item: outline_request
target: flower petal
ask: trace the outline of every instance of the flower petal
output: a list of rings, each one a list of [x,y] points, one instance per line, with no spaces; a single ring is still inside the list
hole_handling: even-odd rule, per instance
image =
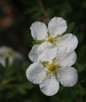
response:
[[[3,47],[0,47],[0,54],[3,54],[10,51],[10,52],[14,53],[13,49],[5,46],[1,46]]]
[[[8,58],[8,62],[10,63],[7,64],[12,65],[13,64],[14,58],[15,57],[9,56],[0,55],[0,63],[4,66],[6,66],[5,60],[7,59],[5,58]]]
[[[58,71],[58,79],[60,83],[64,86],[69,87],[71,87],[75,85],[78,79],[78,77],[77,70],[75,68],[71,67],[65,67],[67,68],[63,68],[59,70]]]
[[[58,61],[57,62],[59,65],[64,66],[69,66],[73,65],[76,61],[77,56],[76,55],[75,51],[73,51],[67,52],[65,47],[65,49],[63,48],[61,49],[60,50],[59,48],[58,53],[56,57]]]
[[[52,37],[56,37],[57,35],[61,35],[62,34],[66,31],[67,27],[67,23],[66,22],[63,18],[59,17],[53,17],[55,18],[51,19],[48,25],[49,32],[50,32]]]
[[[38,60],[45,61],[49,61],[56,57],[57,51],[57,47],[54,45],[48,42],[45,42],[43,43],[38,47],[37,52],[39,55]]]
[[[33,63],[33,65],[32,63],[26,71],[26,76],[28,80],[35,84],[39,84],[46,76],[45,68],[43,68],[43,66],[39,63]]]
[[[42,40],[46,38],[48,30],[45,24],[41,22],[37,22],[39,21],[35,22],[31,25],[31,27],[30,28],[32,36],[35,40]]]
[[[0,55],[0,65],[1,63],[4,67],[5,65],[5,57],[2,55]]]
[[[57,44],[61,47],[66,47],[68,52],[70,49],[71,51],[75,50],[76,46],[77,48],[78,42],[77,37],[74,35],[70,33],[63,35],[57,42]]]
[[[32,62],[36,62],[38,57],[37,50],[37,49],[39,45],[36,45],[32,47],[31,52],[30,50],[28,57],[29,55],[29,57]]]
[[[43,93],[48,96],[51,96],[57,93],[59,88],[59,83],[56,78],[55,76],[51,75],[50,76],[45,79],[45,80],[40,83],[40,88]]]

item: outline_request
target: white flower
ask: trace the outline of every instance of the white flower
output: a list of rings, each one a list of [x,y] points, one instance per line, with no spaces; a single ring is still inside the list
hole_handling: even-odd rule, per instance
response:
[[[47,51],[49,52],[47,53],[42,53],[42,57],[38,59],[40,59],[40,61],[38,62],[36,62],[30,65],[29,67],[26,71],[26,75],[28,80],[35,84],[39,84],[41,90],[45,95],[50,96],[51,96],[57,93],[59,88],[59,81],[63,86],[67,87],[71,87],[75,85],[77,81],[78,77],[76,69],[70,66],[73,65],[75,63],[76,59],[76,53],[73,51],[67,52],[66,49],[62,48],[62,49],[53,50],[52,54],[51,51]],[[49,56],[52,56],[52,58],[49,59]],[[55,54],[54,56],[53,56],[54,52]],[[52,49],[51,46],[50,49]],[[47,55],[48,54],[48,57]],[[55,56],[56,55],[56,58]]]
[[[66,31],[67,27],[67,23],[66,22],[63,18],[59,17],[55,17],[53,18],[49,21],[48,28],[47,27],[44,23],[40,22],[38,22],[38,21],[33,23],[30,28],[31,30],[32,37],[36,40],[37,40],[38,43],[48,42],[52,43],[58,47],[66,47],[68,51],[71,50],[71,51],[75,50],[76,46],[77,48],[78,41],[75,35],[74,35],[70,33],[66,34],[62,36],[62,34]],[[36,46],[37,47],[36,45],[34,48],[34,50]]]
[[[0,47],[0,62],[4,67],[5,65],[5,60],[7,57],[9,61],[9,65],[13,64],[13,61],[16,59],[22,59],[23,57],[21,54],[15,51],[11,48],[4,46],[2,47]]]

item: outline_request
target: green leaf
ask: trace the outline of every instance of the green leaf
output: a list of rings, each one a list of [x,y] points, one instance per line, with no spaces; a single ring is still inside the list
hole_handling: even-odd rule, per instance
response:
[[[77,35],[79,43],[80,44],[82,44],[84,38],[84,34],[82,33],[81,33],[77,34]]]
[[[24,11],[23,13],[26,15],[30,13],[33,13],[38,11],[40,9],[37,7],[32,7],[34,8],[29,8]]]
[[[86,59],[86,45],[83,45],[78,51],[77,53],[78,57],[78,61],[82,63],[84,63],[84,62]]]
[[[86,1],[84,1],[82,5],[85,9],[86,7]]]
[[[42,11],[41,10],[35,13],[30,17],[33,19],[37,19],[40,15],[41,17]]]
[[[55,14],[53,9],[49,8],[48,7],[47,12],[50,18],[51,17],[52,18]]]
[[[68,33],[73,31],[74,27],[75,27],[75,23],[73,22],[72,22],[68,24],[68,27],[66,32]]]

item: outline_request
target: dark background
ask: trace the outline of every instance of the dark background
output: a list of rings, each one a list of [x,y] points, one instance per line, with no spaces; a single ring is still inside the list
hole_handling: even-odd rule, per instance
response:
[[[0,64],[0,102],[86,102],[86,0],[0,0],[0,46],[8,46],[21,53],[24,57],[23,65],[21,66],[12,66],[4,68]],[[59,92],[55,95],[51,97],[48,97],[41,93],[39,88],[38,85],[34,85],[27,80],[25,74],[25,72],[28,67],[31,63],[28,57],[28,54],[33,45],[33,41],[34,41],[31,36],[30,27],[33,22],[38,20],[48,24],[49,20],[55,16],[59,17],[63,17],[67,22],[68,26],[66,33],[72,33],[76,35],[79,41],[79,42],[78,46],[76,50],[77,56],[77,60],[74,66],[78,71],[79,77],[78,83],[73,87],[71,88],[65,88],[61,86]]]

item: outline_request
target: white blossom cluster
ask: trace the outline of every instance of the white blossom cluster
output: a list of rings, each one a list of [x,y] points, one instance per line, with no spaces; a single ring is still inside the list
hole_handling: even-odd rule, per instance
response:
[[[35,41],[39,43],[35,45],[34,45],[29,53],[29,59],[34,63],[30,65],[26,71],[26,76],[28,80],[35,84],[39,84],[39,86],[42,92],[43,93],[48,96],[51,96],[57,93],[59,88],[59,83],[66,87],[71,87],[75,85],[78,79],[78,77],[77,70],[73,67],[71,66],[75,63],[76,59],[76,55],[75,51],[74,51],[78,44],[78,41],[76,36],[70,33],[63,35],[67,28],[67,24],[65,20],[63,18],[59,17],[55,17],[51,19],[48,24],[48,29],[47,26],[43,23],[38,21],[33,23],[30,28],[31,32],[31,34],[34,40],[37,40]]]

